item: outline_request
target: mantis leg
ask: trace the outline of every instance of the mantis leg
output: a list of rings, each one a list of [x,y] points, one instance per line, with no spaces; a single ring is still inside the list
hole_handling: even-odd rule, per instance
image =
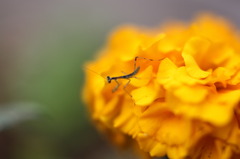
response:
[[[115,92],[116,92],[120,85],[120,84],[117,80],[116,78],[115,81],[117,84],[115,87],[115,88],[112,89],[113,94]]]
[[[124,85],[124,89],[127,94],[132,98],[131,94],[128,92],[126,88],[131,81],[129,78],[127,78],[128,82]]]

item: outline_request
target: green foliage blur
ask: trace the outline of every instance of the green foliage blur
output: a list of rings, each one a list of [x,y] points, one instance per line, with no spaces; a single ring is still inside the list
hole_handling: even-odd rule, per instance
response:
[[[28,41],[27,48],[23,48],[24,52],[18,61],[18,67],[15,80],[12,80],[13,99],[18,105],[18,101],[31,102],[35,103],[39,106],[35,113],[35,117],[20,124],[14,128],[14,132],[16,140],[13,141],[16,146],[12,157],[20,159],[49,159],[76,158],[80,158],[88,155],[94,145],[100,142],[99,136],[91,125],[85,108],[80,97],[84,79],[82,64],[91,57],[96,48],[96,44],[90,42],[85,40],[88,35],[80,35],[78,30],[71,31],[61,30],[56,31],[52,30],[48,30],[35,41]]]
[[[20,39],[14,38],[18,42],[6,41],[1,50],[2,57],[7,56],[5,65],[10,67],[11,72],[1,71],[5,79],[6,88],[3,92],[5,97],[0,108],[0,158],[9,159],[81,159],[79,158],[93,159],[98,158],[99,154],[104,158],[111,158],[111,153],[115,153],[103,138],[97,131],[92,124],[85,106],[81,99],[81,93],[84,83],[84,72],[83,65],[86,61],[90,60],[101,46],[103,37],[100,37],[101,30],[87,31],[83,28],[81,23],[70,24],[73,19],[61,19],[60,16],[55,16],[59,18],[51,22],[47,22],[43,28],[38,28],[33,31],[25,30],[25,37],[21,34]],[[106,150],[110,152],[103,155]],[[8,57],[10,52],[12,57]],[[110,154],[110,157],[105,156]]]

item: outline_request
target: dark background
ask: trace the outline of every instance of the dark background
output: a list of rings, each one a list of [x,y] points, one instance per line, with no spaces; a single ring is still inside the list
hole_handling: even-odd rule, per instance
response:
[[[225,1],[201,0],[194,2],[190,0],[95,0],[0,0],[0,7],[0,117],[0,158],[9,159],[117,159],[134,158],[131,153],[125,152],[120,152],[107,143],[103,136],[100,135],[91,124],[84,106],[81,101],[80,94],[84,79],[82,65],[86,61],[93,59],[93,55],[105,44],[105,40],[109,32],[119,25],[128,23],[145,26],[156,26],[166,21],[175,19],[180,20],[189,21],[199,12],[206,11],[223,16],[237,26],[240,26],[240,1],[234,0]]]

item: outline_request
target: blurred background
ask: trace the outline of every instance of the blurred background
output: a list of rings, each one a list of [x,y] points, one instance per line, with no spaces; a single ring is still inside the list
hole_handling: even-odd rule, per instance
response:
[[[187,21],[192,19],[198,12],[207,11],[223,16],[234,23],[236,26],[240,26],[240,1],[234,0],[225,1],[203,0],[199,1],[185,0],[121,0],[99,0],[95,1],[77,0],[0,0],[0,7],[0,117],[0,158],[7,159],[117,159],[135,158],[127,152],[121,153],[110,145],[96,130],[88,118],[88,114],[80,98],[80,94],[84,81],[84,76],[82,66],[84,62],[93,59],[95,53],[104,46],[106,38],[111,30],[120,25],[128,23],[144,26],[155,26],[167,21],[174,19]]]

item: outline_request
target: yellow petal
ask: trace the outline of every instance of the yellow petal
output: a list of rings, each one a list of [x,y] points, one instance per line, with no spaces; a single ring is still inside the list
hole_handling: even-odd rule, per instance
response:
[[[197,79],[189,75],[189,74],[186,67],[179,67],[176,72],[174,76],[174,80],[180,82],[180,85],[179,85],[181,88],[182,84],[190,86],[193,86],[197,84],[204,84],[208,81],[205,81],[201,79]]]
[[[164,84],[171,80],[172,80],[173,76],[174,76],[175,72],[177,69],[177,67],[170,59],[166,58],[162,60],[159,66],[157,76],[157,80],[160,84]]]
[[[210,101],[206,102],[202,108],[201,115],[199,116],[203,117],[201,118],[212,123],[215,125],[220,126],[222,126],[228,123],[232,118],[234,111],[233,113],[233,109],[239,101],[240,99],[240,90],[236,90],[234,91],[227,92],[221,93],[218,94],[220,95],[213,96]]]
[[[210,72],[205,71],[201,69],[200,68],[193,57],[191,55],[184,53],[182,55],[184,59],[186,67],[186,69],[188,73],[191,77],[199,79],[201,78],[205,78],[209,76],[210,74]]]
[[[134,100],[136,105],[143,106],[149,105],[150,104],[157,98],[159,88],[157,88],[154,84],[150,84],[152,85],[149,85],[142,87],[136,89],[131,92],[131,95],[133,99]]]

